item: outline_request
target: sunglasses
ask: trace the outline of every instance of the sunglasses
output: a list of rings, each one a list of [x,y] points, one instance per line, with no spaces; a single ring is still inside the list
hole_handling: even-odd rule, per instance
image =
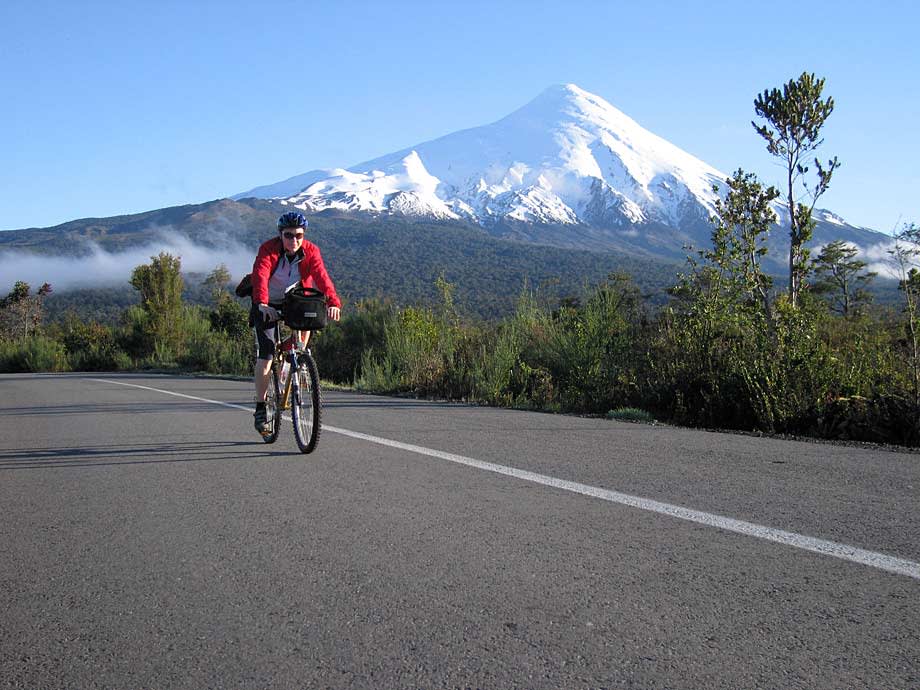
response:
[[[305,234],[301,232],[296,234],[292,232],[282,232],[284,239],[292,240],[296,239],[298,240],[302,240]]]

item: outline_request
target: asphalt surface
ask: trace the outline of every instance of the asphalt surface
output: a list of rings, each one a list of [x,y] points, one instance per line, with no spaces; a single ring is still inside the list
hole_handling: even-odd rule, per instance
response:
[[[251,427],[251,385],[238,381],[173,377],[90,375],[0,375],[0,688],[230,688],[351,687],[390,688],[920,688],[920,578],[503,475],[325,428],[316,453],[300,455],[287,422],[276,445],[264,445]],[[920,455],[328,391],[323,415],[327,426],[742,520],[920,564]]]

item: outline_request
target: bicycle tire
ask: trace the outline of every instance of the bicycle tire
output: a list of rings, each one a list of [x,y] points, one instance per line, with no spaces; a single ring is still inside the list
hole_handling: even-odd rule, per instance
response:
[[[280,401],[282,397],[282,393],[280,379],[277,365],[273,364],[270,373],[270,379],[266,397],[266,408],[267,420],[271,429],[270,433],[262,436],[264,443],[274,443],[278,438],[281,426],[282,416],[282,412],[279,408]]]
[[[317,366],[310,352],[306,351],[298,356],[299,364],[297,372],[299,386],[292,393],[291,409],[295,438],[300,451],[306,454],[314,451],[319,441],[321,426],[322,397]]]

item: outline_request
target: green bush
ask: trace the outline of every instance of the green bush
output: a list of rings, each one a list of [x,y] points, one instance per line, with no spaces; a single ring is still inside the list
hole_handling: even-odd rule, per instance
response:
[[[8,341],[0,341],[0,372],[8,373],[25,372],[60,372],[69,370],[69,363],[66,351],[63,343],[44,336],[37,336]]]
[[[362,357],[360,374],[354,382],[360,389],[378,392],[409,392],[423,396],[458,397],[458,392],[451,382],[462,378],[463,361],[454,359],[463,336],[460,328],[446,309],[439,317],[431,309],[416,307],[405,307],[384,324],[384,345],[381,352],[371,351]]]
[[[154,344],[148,328],[150,321],[149,314],[139,305],[133,305],[122,313],[120,326],[115,331],[116,344],[119,349],[125,352],[134,359],[140,359],[148,356],[154,351]]]
[[[252,337],[251,330],[248,321],[250,311],[240,303],[226,294],[218,302],[216,306],[208,315],[211,330],[225,334],[229,339],[244,339],[248,336],[251,341]]]
[[[207,332],[193,336],[186,344],[185,353],[177,359],[178,366],[185,370],[208,373],[246,376],[252,373],[254,346],[248,339],[238,338],[233,339],[221,332]]]
[[[352,309],[344,308],[342,321],[338,323],[332,322],[322,331],[314,335],[313,348],[322,378],[341,384],[350,383],[362,377],[364,354],[372,350],[379,350],[384,346],[386,325],[395,318],[396,309],[392,302],[378,299],[360,301]]]
[[[608,411],[606,417],[611,420],[640,422],[647,423],[651,423],[655,422],[655,418],[649,413],[643,410],[636,408],[626,407]]]
[[[71,317],[66,323],[60,337],[68,354],[71,368],[76,371],[116,371],[123,368],[131,368],[130,359],[127,354],[118,349],[113,329],[95,322],[83,323]]]
[[[588,293],[583,306],[563,308],[541,323],[543,337],[532,341],[530,362],[550,371],[558,388],[563,409],[580,412],[594,412],[629,403],[635,398],[636,386],[637,346],[641,347],[643,316],[639,294],[626,276],[612,276],[607,281]]]
[[[515,369],[519,367],[523,336],[520,325],[516,319],[512,319],[496,327],[483,331],[476,345],[476,352],[469,363],[470,394],[473,399],[491,405],[513,405],[515,401],[512,385]]]

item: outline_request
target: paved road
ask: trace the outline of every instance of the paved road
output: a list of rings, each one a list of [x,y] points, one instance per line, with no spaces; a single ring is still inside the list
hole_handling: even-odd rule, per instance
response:
[[[0,384],[0,687],[199,687],[559,688],[920,687],[920,455],[340,393],[327,394],[326,429],[315,454],[300,456],[287,427],[276,445],[264,446],[251,429],[249,384],[230,380],[106,375],[5,375]]]

